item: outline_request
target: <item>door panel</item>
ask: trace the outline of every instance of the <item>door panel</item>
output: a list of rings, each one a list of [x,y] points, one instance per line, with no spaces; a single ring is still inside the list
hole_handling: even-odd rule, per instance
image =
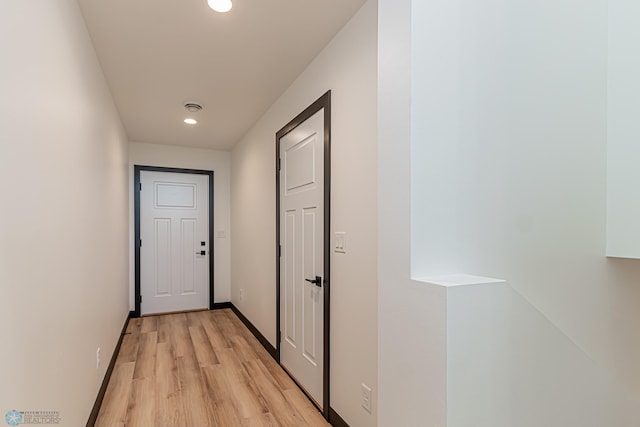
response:
[[[323,108],[280,139],[280,213],[282,256],[280,260],[281,281],[280,285],[281,305],[280,313],[283,338],[280,349],[281,363],[294,377],[319,405],[323,402],[323,361],[324,295],[322,286],[324,243],[324,111]],[[310,283],[319,277],[320,283]]]
[[[198,247],[196,235],[197,233],[197,221],[193,219],[183,219],[181,221],[181,270],[182,277],[180,282],[182,286],[181,292],[183,295],[196,292],[196,282],[197,276],[196,272],[197,262],[194,256],[197,251]]]
[[[155,240],[156,244],[155,251],[155,275],[152,280],[155,280],[156,286],[156,292],[155,296],[163,296],[170,295],[171,291],[171,220],[167,218],[154,218],[155,226]]]
[[[318,136],[314,133],[304,140],[294,145],[285,151],[284,156],[284,160],[288,165],[285,174],[285,181],[288,194],[293,190],[299,189],[306,186],[312,185],[316,182],[315,171],[315,149]]]
[[[295,349],[297,340],[296,331],[296,309],[298,305],[296,302],[296,264],[295,260],[296,256],[296,210],[285,212],[284,243],[285,252],[284,261],[284,290],[283,294],[284,298],[284,314],[285,318],[283,323],[285,327],[285,336],[289,344]]]
[[[156,193],[155,202],[155,208],[196,208],[196,185],[192,184],[184,184],[161,182],[155,182],[154,184]]]
[[[140,248],[140,264],[141,314],[146,314],[209,308],[209,259],[210,253],[209,242],[209,177],[205,175],[147,171],[142,170],[140,174],[140,237],[142,244]],[[200,255],[201,250],[205,250],[205,255]],[[200,242],[205,242],[205,246],[201,246]]]
[[[321,288],[311,283],[305,281],[303,284],[304,292],[303,303],[302,307],[303,313],[303,346],[304,350],[303,354],[311,364],[317,367],[317,348],[318,340],[317,331],[323,329],[316,323],[319,319],[318,312],[319,295]],[[317,208],[305,208],[303,218],[303,231],[302,254],[303,278],[315,278],[316,272],[320,270],[316,267],[317,254],[317,247],[318,243],[316,236],[318,229],[316,219]]]

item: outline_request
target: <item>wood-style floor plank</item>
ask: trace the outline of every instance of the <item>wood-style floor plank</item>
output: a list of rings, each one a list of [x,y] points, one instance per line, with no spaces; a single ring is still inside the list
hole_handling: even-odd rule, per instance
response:
[[[186,315],[184,314],[171,315],[171,340],[176,358],[184,357],[186,355],[193,354],[193,349],[188,328]]]
[[[251,377],[255,382],[261,395],[264,397],[272,413],[281,426],[293,427],[298,426],[304,426],[308,425],[301,415],[298,412],[286,399],[277,384],[260,361],[256,359],[245,362],[244,365]]]
[[[201,325],[191,326],[188,327],[196,357],[201,367],[203,367],[218,364],[218,359],[205,332],[204,327]]]
[[[132,318],[134,319],[130,319],[128,325],[127,329],[127,333],[133,334],[137,334],[140,333],[142,324],[142,318]]]
[[[221,366],[209,366],[202,368],[205,381],[208,399],[209,403],[208,407],[212,425],[220,426],[229,425],[240,425],[241,415],[233,403],[230,386],[227,382]]]
[[[177,359],[179,376],[185,420],[184,425],[190,427],[207,426],[211,425],[207,404],[208,399],[204,388],[204,384],[201,370],[197,359],[194,353],[183,356]]]
[[[116,364],[125,363],[132,363],[136,361],[139,347],[139,334],[126,333],[123,338],[120,350],[116,360]]]
[[[157,321],[158,343],[169,343],[171,340],[171,316],[159,316]]]
[[[148,378],[155,376],[155,370],[157,347],[157,331],[139,334],[139,345],[135,364],[134,379]]]
[[[271,413],[267,413],[259,416],[243,420],[241,425],[244,427],[276,427],[280,425],[275,419]]]
[[[142,318],[141,334],[142,333],[146,333],[153,332],[157,331],[157,327],[158,317],[156,316],[149,316]]]
[[[156,390],[155,377],[145,377],[134,379],[133,382],[127,416],[127,426],[154,427],[155,415],[155,396]]]
[[[328,426],[318,411],[231,310],[225,309],[131,319],[96,423],[97,427],[281,427]]]
[[[112,373],[108,388],[107,389],[95,427],[118,427],[126,425],[127,414],[131,391],[135,366],[135,362],[116,364]]]
[[[155,411],[155,426],[160,427],[179,427],[183,424],[184,413],[176,360],[170,342],[164,342],[157,344],[156,370]]]
[[[286,399],[305,419],[309,426],[317,427],[326,426],[326,422],[320,413],[306,396],[299,392],[299,389],[289,389],[281,391]]]
[[[214,317],[210,314],[202,317],[202,324],[209,340],[213,348],[217,350],[228,348],[232,347],[231,346],[224,335],[223,335],[218,326]]]

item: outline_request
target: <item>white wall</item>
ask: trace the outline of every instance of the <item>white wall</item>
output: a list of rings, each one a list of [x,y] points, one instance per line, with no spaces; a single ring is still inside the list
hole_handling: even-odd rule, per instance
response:
[[[62,418],[61,426],[78,426],[86,424],[117,340],[129,311],[127,287],[128,251],[127,140],[96,57],[76,1],[32,2],[11,0],[2,2],[0,17],[0,51],[3,57],[0,72],[0,246],[0,334],[3,344],[0,356],[0,412],[2,416],[11,409],[26,411],[59,411]],[[96,348],[102,348],[102,365],[96,370]]]
[[[609,0],[608,17],[609,21],[608,42],[608,91],[607,194],[608,207],[607,214],[607,255],[626,258],[640,258],[640,198],[637,194],[640,183],[640,171],[637,160],[640,156],[640,146],[637,142],[640,137],[640,122],[638,118],[640,111],[640,55],[635,47],[640,36],[640,28],[637,23],[640,18],[640,3],[633,0]]]
[[[376,268],[377,214],[376,177],[377,173],[376,130],[377,2],[370,0],[352,19],[235,147],[232,153],[232,301],[275,346],[276,305],[275,296],[275,133],[326,91],[332,90],[332,230],[347,232],[347,255],[332,254],[331,339],[331,406],[352,426],[375,426],[377,399],[374,398],[374,414],[368,414],[360,405],[360,383],[366,383],[377,391],[377,273]],[[243,302],[239,298],[239,289],[244,289]]]
[[[630,427],[638,425],[638,400],[631,398],[629,392],[599,366],[552,323],[506,283],[482,278],[486,280],[468,282],[463,286],[447,286],[447,427],[568,427],[600,427],[605,426]]]
[[[421,426],[438,427],[446,425],[446,288],[411,280],[411,33],[412,28],[411,0],[379,0],[379,71],[378,84],[379,100],[378,125],[379,129],[378,164],[378,212],[379,330],[379,425],[416,427]]]
[[[413,160],[412,181],[414,192],[412,217],[432,222],[414,230],[412,237],[425,255],[454,241],[453,263],[433,264],[432,260],[413,255],[413,274],[434,274],[434,270],[450,270],[451,264],[461,272],[505,279],[613,378],[636,394],[640,394],[640,335],[636,326],[640,324],[640,261],[606,259],[608,34],[607,1],[506,2],[499,0],[464,0],[413,2],[413,22],[444,21],[436,34],[428,25],[412,27],[414,123],[412,139]],[[454,171],[443,187],[449,193],[441,198],[433,195],[433,187],[443,183],[427,179],[420,165],[441,162],[448,171]],[[453,230],[449,235],[428,233],[441,223],[429,210],[443,202],[450,213],[442,225]],[[424,89],[442,84],[449,89],[445,92],[431,92]]]
[[[129,148],[129,159],[130,241],[130,269],[129,273],[130,281],[129,295],[130,309],[134,311],[135,301],[134,295],[135,291],[134,234],[133,165],[156,166],[208,170],[214,171],[214,299],[216,303],[230,301],[230,174],[230,153],[224,151],[176,146],[131,142]],[[226,237],[219,237],[219,232],[223,232]]]

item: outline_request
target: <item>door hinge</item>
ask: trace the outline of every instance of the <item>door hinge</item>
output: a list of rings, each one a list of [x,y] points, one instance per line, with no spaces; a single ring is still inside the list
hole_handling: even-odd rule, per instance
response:
[[[142,247],[142,241],[140,238],[139,243],[139,247]]]
[[[143,190],[142,189],[142,185],[140,182],[139,187],[139,191]]]
[[[140,305],[142,302],[142,295],[140,295],[139,300]]]
[[[281,160],[279,157],[277,160],[277,171],[280,171],[281,169]]]
[[[282,249],[281,245],[279,245],[278,250],[278,256],[281,257],[282,255]]]

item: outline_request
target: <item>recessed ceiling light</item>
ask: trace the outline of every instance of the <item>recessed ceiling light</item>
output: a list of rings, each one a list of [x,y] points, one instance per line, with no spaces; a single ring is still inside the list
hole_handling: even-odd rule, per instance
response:
[[[230,11],[232,8],[232,4],[231,0],[208,0],[208,3],[209,7],[215,11],[223,13]]]
[[[197,124],[197,121],[195,119],[191,118],[186,118],[185,120],[184,118],[184,123],[191,125],[193,125]]]

